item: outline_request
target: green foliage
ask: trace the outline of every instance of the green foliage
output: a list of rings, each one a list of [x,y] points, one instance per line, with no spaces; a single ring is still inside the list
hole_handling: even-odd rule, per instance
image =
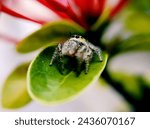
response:
[[[150,0],[132,0],[132,5],[139,10],[150,15]]]
[[[143,13],[139,10],[135,10],[132,8],[127,8],[129,9],[124,11],[126,12],[124,12],[122,18],[123,16],[123,22],[125,26],[125,29],[127,29],[136,34],[146,33],[150,33],[150,16],[147,15]]]
[[[52,22],[46,25],[45,25],[40,29],[27,37],[20,42],[18,43],[17,47],[17,51],[23,53],[31,52],[40,48],[49,45],[47,44],[52,45],[57,44],[67,39],[73,34],[78,34],[82,35],[83,34],[85,30],[80,26],[74,23],[66,21],[59,21],[55,22]]]
[[[120,83],[121,83],[123,89],[127,92],[134,97],[139,99],[140,97],[141,99],[142,94],[141,90],[141,86],[142,86],[139,81],[139,78],[133,75],[132,75],[125,73],[117,72],[113,72],[110,74],[112,79],[117,82]]]
[[[150,107],[148,103],[150,95],[150,83],[149,76],[141,75],[135,75],[127,73],[124,73],[120,71],[121,72],[110,72],[110,76],[113,81],[114,87],[120,91],[121,91],[121,93],[125,95],[124,97],[131,103],[135,111],[149,111],[149,109]]]
[[[132,36],[131,37],[125,40],[121,43],[115,46],[112,52],[112,54],[117,54],[130,51],[150,51],[150,34],[142,34],[138,35]]]
[[[149,51],[150,47],[150,16],[147,15],[143,13],[139,10],[137,10],[131,6],[130,6],[126,8],[120,13],[120,14],[114,21],[110,26],[108,26],[106,33],[103,34],[102,40],[103,44],[107,50],[111,53],[119,54],[120,52],[131,51]],[[112,27],[116,27],[118,31],[118,33],[111,33],[111,36],[110,33],[108,33],[111,28],[112,31]],[[119,26],[118,26],[115,24],[119,24]],[[111,57],[111,54],[110,55]]]
[[[64,100],[69,99],[78,94],[89,85],[94,81],[99,78],[100,75],[104,69],[105,66],[107,61],[108,55],[104,52],[102,52],[103,60],[103,62],[99,62],[98,58],[95,54],[95,57],[91,63],[90,66],[88,74],[85,74],[83,70],[78,76],[74,68],[77,68],[76,64],[71,61],[77,62],[74,60],[76,59],[69,59],[69,61],[65,63],[65,70],[63,71],[68,71],[63,74],[58,70],[59,68],[59,64],[57,67],[58,62],[52,66],[49,66],[50,61],[52,57],[52,55],[55,49],[55,47],[48,47],[39,54],[35,59],[30,66],[28,73],[28,90],[30,94],[33,99],[44,103],[49,104],[57,103]]]
[[[30,96],[29,96],[27,91],[26,76],[27,71],[29,64],[23,64],[19,66],[10,74],[5,83],[2,91],[2,105],[4,108],[8,108],[13,109],[18,108],[24,106],[30,102],[31,100]]]

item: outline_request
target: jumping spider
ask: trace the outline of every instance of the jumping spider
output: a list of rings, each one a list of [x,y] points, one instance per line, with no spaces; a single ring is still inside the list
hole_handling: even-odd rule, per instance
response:
[[[51,60],[50,65],[52,65],[54,61],[58,56],[60,60],[60,61],[62,64],[62,69],[64,69],[63,62],[63,56],[67,56],[74,57],[77,59],[79,67],[80,66],[81,66],[84,61],[85,63],[85,73],[88,73],[89,65],[90,62],[93,57],[93,55],[95,52],[98,56],[100,61],[102,61],[103,60],[101,54],[101,50],[97,47],[95,46],[91,43],[81,36],[77,35],[73,35],[73,36],[63,43],[59,43],[57,47],[58,48],[56,48]]]

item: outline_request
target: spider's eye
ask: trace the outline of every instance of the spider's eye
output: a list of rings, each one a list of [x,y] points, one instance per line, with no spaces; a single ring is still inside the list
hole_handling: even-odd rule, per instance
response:
[[[80,36],[81,39],[84,39],[82,38],[84,37]]]
[[[77,39],[80,38],[84,38],[82,36],[78,35],[72,35],[71,38],[75,38]]]
[[[75,35],[75,38],[79,38],[80,36],[79,35]]]

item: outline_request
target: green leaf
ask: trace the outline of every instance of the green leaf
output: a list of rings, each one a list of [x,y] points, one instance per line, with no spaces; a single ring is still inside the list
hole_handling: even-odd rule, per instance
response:
[[[31,52],[44,46],[47,46],[48,44],[52,45],[56,44],[65,40],[73,34],[77,34],[81,35],[83,34],[85,30],[80,26],[72,22],[64,21],[58,21],[56,22],[52,22],[46,25],[45,25],[39,30],[35,32],[21,41],[17,46],[17,51],[23,53]]]
[[[136,34],[149,33],[150,33],[150,16],[143,13],[139,10],[130,9],[130,8],[125,12],[124,13],[126,14],[121,14],[124,16],[123,21],[124,25],[126,29],[131,31],[132,32]]]
[[[34,100],[48,104],[50,104],[62,102],[67,99],[69,99],[78,94],[89,85],[94,81],[99,78],[100,75],[105,67],[107,61],[108,55],[104,52],[102,52],[103,60],[103,62],[100,62],[95,54],[93,61],[91,62],[88,74],[85,74],[83,70],[78,77],[75,70],[74,72],[72,68],[76,67],[71,64],[71,61],[75,61],[72,57],[66,65],[65,70],[69,72],[63,74],[59,71],[57,65],[49,66],[50,61],[52,57],[52,55],[55,49],[55,47],[48,47],[39,54],[31,64],[29,68],[28,75],[28,90],[31,96]]]
[[[117,82],[121,84],[122,84],[123,87],[122,88],[129,94],[136,99],[141,99],[144,93],[144,89],[146,88],[150,88],[150,82],[148,81],[147,80],[144,76],[140,75],[135,75],[126,73],[118,72],[111,72],[111,74],[110,74],[112,79]]]
[[[137,9],[150,15],[150,0],[132,0],[132,5],[137,8]]]
[[[143,77],[143,79],[141,79],[141,82],[143,82],[143,84],[146,84],[144,85],[150,89],[150,74],[145,74]]]
[[[150,31],[150,16],[147,15],[143,13],[129,5],[129,6],[126,7],[114,20],[108,27],[103,36],[101,41],[102,41],[103,45],[104,44],[108,51],[112,51],[114,52],[113,48],[114,48],[119,45],[118,44],[123,42],[126,38],[127,37],[132,39],[132,36],[134,39],[134,35],[136,39],[144,40],[141,38],[145,36],[149,37]],[[114,33],[110,33],[108,32],[112,32],[113,28],[114,30],[116,26],[117,27],[117,31],[114,31]],[[133,45],[132,44],[131,41],[129,44]],[[145,45],[145,48],[143,50],[147,47]],[[141,46],[137,47],[140,48]],[[139,39],[138,37],[139,35]],[[120,26],[117,26],[118,25]],[[139,43],[138,44],[139,46]]]
[[[136,35],[131,37],[119,44],[113,49],[112,53],[113,55],[115,54],[131,51],[150,51],[150,34],[139,34],[141,35]]]
[[[27,90],[26,77],[27,71],[29,64],[23,64],[19,66],[9,75],[9,76],[5,82],[2,92],[2,105],[4,108],[8,108],[12,109],[19,108],[26,105],[27,104],[31,101],[31,99],[29,95],[28,94]]]

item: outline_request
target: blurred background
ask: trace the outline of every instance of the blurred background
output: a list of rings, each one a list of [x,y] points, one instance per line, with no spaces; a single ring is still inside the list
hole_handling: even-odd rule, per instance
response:
[[[134,111],[133,105],[127,101],[127,99],[113,87],[107,84],[102,80],[95,83],[95,84],[87,88],[81,95],[77,97],[73,100],[69,102],[65,102],[65,103],[53,106],[48,106],[42,105],[34,101],[32,101],[24,107],[17,109],[4,109],[1,105],[0,111],[80,111],[108,111]],[[31,60],[35,57],[39,51],[38,50],[34,52],[27,54],[19,54],[16,50],[15,44],[12,42],[16,41],[16,42],[22,39],[40,28],[41,26],[38,24],[23,20],[12,17],[2,12],[0,15],[0,90],[0,100],[2,95],[2,89],[5,81],[8,76],[20,63],[32,61]],[[127,73],[131,75],[141,75],[145,77],[150,82],[150,51],[135,51],[133,52],[129,52],[120,54],[112,58],[108,63],[108,69],[113,72],[116,73],[121,71],[123,73]],[[133,35],[133,32],[127,29],[124,29],[124,23],[120,20],[114,20],[109,27],[107,33],[103,36],[103,40],[108,41],[114,39],[112,38],[118,35],[124,39],[128,38],[131,35]],[[132,94],[136,89],[129,88],[129,93]],[[149,32],[150,26],[147,26]],[[140,31],[143,32],[142,28]],[[147,2],[150,4],[150,1]],[[147,98],[148,101],[150,98]],[[146,16],[149,17],[150,15]],[[115,0],[113,2],[115,3]]]

